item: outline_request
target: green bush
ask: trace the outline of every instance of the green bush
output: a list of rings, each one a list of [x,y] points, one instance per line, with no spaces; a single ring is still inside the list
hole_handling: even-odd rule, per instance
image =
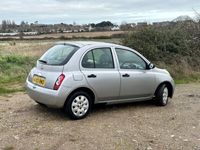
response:
[[[25,81],[26,77],[30,70],[35,64],[36,58],[32,57],[28,57],[12,55],[8,55],[10,56],[0,56],[0,84],[3,84],[13,82],[19,82]]]
[[[28,57],[13,55],[10,55],[6,56],[0,56],[0,95],[3,94],[7,94],[15,92],[24,91],[24,87],[23,86],[25,82],[27,76],[30,71],[30,70],[35,64],[37,58],[33,57]]]
[[[137,50],[141,53],[151,61],[161,67],[167,68],[172,74],[175,78],[179,78],[180,76],[184,76],[184,78],[193,77],[195,73],[199,75],[200,69],[200,34],[199,27],[200,29],[200,24],[193,22],[189,23],[191,24],[185,23],[177,23],[170,26],[160,27],[149,26],[141,28],[137,28],[130,32],[126,34],[122,40],[122,43],[127,46]]]

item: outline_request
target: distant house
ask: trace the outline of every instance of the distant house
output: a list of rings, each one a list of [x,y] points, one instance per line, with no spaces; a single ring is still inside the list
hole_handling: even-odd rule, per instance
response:
[[[168,26],[172,23],[169,21],[166,21],[162,22],[153,22],[153,26],[161,27],[162,26]]]
[[[119,26],[115,26],[111,28],[111,31],[119,31],[120,29],[120,27]]]
[[[74,33],[78,33],[80,31],[75,29],[73,31]]]
[[[39,33],[37,32],[23,32],[24,35],[37,35]]]
[[[19,34],[16,32],[14,33],[0,33],[0,36],[15,36]]]
[[[86,30],[82,28],[81,29],[80,27],[79,32],[85,32]]]
[[[88,29],[89,31],[90,32],[94,30],[94,28],[90,25]]]
[[[160,26],[160,22],[153,22],[152,25],[155,26]]]
[[[74,31],[70,30],[64,30],[63,33],[72,33]]]
[[[137,25],[139,27],[143,27],[148,26],[148,23],[146,22],[138,22]]]
[[[131,30],[136,27],[136,24],[134,23],[125,23],[120,25],[120,30],[127,31],[127,30]]]
[[[130,24],[133,29],[136,25],[135,23],[134,23],[132,23]]]

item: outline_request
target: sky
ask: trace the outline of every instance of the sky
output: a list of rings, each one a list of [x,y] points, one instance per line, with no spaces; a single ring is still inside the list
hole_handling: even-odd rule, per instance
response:
[[[195,16],[194,10],[200,13],[200,0],[0,0],[0,21],[5,20],[13,20],[18,24],[22,21],[27,21],[30,23],[37,21],[40,23],[50,24],[61,23],[71,23],[75,22],[79,24],[95,23],[103,21],[110,21],[114,23],[119,24],[123,22],[131,23],[132,22],[149,22],[164,21],[170,21],[177,17],[181,15],[187,15],[191,17]]]

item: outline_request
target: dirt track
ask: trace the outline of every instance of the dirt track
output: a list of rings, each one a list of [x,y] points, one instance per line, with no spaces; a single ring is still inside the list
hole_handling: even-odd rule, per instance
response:
[[[48,150],[57,149],[85,149],[89,150],[102,149],[112,149],[149,150],[153,149],[162,150],[200,150],[200,84],[188,84],[184,85],[177,85],[174,97],[166,107],[158,107],[149,102],[135,103],[119,105],[103,106],[97,106],[87,118],[79,121],[72,121],[59,110],[51,109],[39,106],[29,98],[26,94],[22,93],[15,94],[12,96],[0,97],[0,149],[40,149],[50,149]]]

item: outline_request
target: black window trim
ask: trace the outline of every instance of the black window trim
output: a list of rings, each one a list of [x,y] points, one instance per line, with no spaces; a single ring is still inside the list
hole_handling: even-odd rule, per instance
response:
[[[93,61],[94,68],[96,68],[96,66],[94,56],[93,50],[91,50]],[[89,50],[88,54],[90,52]]]
[[[81,60],[81,64],[82,68],[87,69],[114,69],[112,70],[116,69],[114,59],[113,52],[111,47],[95,47],[97,48],[93,48],[89,50],[85,53],[84,54]],[[95,61],[94,60],[94,56],[93,51],[96,49],[109,49],[111,53],[112,60],[113,66],[113,68],[96,68]],[[89,68],[83,67],[82,63],[83,59],[85,56],[86,55],[90,52],[92,52],[92,55],[94,64],[94,68]]]
[[[123,48],[115,47],[115,52],[117,57],[119,68],[119,69],[126,70],[148,70],[148,63],[139,55],[133,51],[128,49]],[[143,60],[145,62],[146,66],[146,68],[144,69],[125,69],[120,67],[119,63],[119,59],[117,54],[116,49],[119,49],[132,52],[133,53]]]

